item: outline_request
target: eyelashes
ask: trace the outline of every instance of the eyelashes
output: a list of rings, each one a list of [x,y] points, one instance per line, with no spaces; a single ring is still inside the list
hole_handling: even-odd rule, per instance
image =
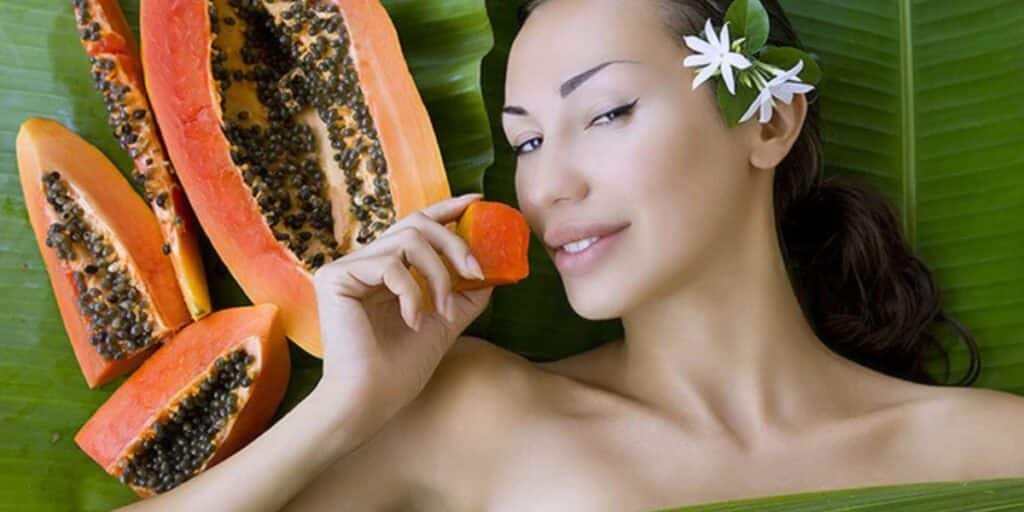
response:
[[[596,122],[607,117],[609,123],[610,122],[619,116],[631,114],[638,102],[638,98],[627,104],[622,105],[600,115],[596,117],[588,124],[588,128],[597,124],[607,124],[605,123],[598,123]]]
[[[527,153],[532,152],[540,142],[542,138],[535,137],[528,140],[523,143],[513,147],[513,153],[517,156]],[[529,145],[535,143],[536,145],[532,148],[528,150],[523,149]]]
[[[629,103],[619,106],[597,116],[590,121],[585,129],[589,129],[590,127],[602,125],[610,123],[619,117],[631,115],[640,99],[638,97]],[[535,137],[513,147],[513,152],[517,157],[521,155],[529,153],[537,149],[540,145],[543,139],[540,137]],[[607,121],[598,122],[605,119]]]

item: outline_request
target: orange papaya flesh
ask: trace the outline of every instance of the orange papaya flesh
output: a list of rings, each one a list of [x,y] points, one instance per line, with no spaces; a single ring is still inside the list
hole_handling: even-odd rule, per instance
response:
[[[101,385],[136,368],[162,340],[189,322],[190,318],[168,257],[161,252],[162,238],[157,219],[112,163],[95,147],[55,121],[33,118],[22,123],[16,139],[16,150],[20,179],[30,222],[46,267],[66,330],[88,387]]]
[[[394,25],[378,1],[340,0],[313,3],[284,0],[245,2],[233,0],[164,0],[141,3],[140,22],[144,75],[156,117],[181,182],[203,228],[220,257],[252,302],[278,304],[288,337],[318,358],[323,353],[311,274],[322,265],[371,242],[400,217],[452,196],[432,125],[404,59]]]
[[[269,304],[223,309],[189,325],[147,359],[110,397],[79,430],[75,437],[76,444],[109,474],[118,478],[143,498],[170,490],[238,451],[265,430],[284,395],[290,375],[289,353],[277,307]]]
[[[136,43],[123,13],[116,0],[72,0],[76,22],[82,44],[88,56],[96,89],[102,93],[108,112],[108,121],[121,147],[134,160],[135,170],[133,177],[142,187],[146,199],[159,221],[165,244],[161,248],[169,256],[192,318],[199,318],[211,311],[210,297],[200,252],[198,226],[166,153],[147,98]]]
[[[449,272],[455,292],[516,283],[529,275],[528,253],[530,238],[530,231],[525,217],[516,209],[502,202],[478,200],[466,207],[454,231],[466,241],[472,254],[479,264],[485,279],[468,279],[463,277],[456,266],[452,264],[444,254],[438,253]],[[424,313],[428,314],[434,311],[435,307],[428,279],[412,265],[409,270],[422,289],[424,300]]]

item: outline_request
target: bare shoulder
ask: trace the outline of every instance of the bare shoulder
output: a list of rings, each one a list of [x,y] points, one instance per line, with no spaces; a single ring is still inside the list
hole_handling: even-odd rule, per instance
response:
[[[529,371],[529,362],[480,338],[461,337],[446,354],[420,394],[359,447],[337,461],[313,481],[289,506],[288,510],[362,510],[366,509],[467,510],[479,509],[480,492],[486,488],[488,472],[500,461],[497,454],[503,439],[516,428],[515,423],[525,408],[525,371]]]
[[[913,441],[926,445],[947,457],[952,453],[961,455],[950,459],[957,461],[965,477],[980,478],[1024,477],[1024,451],[1017,449],[1024,440],[1024,397],[1003,391],[980,388],[926,386],[930,389],[913,408],[909,420],[914,427],[910,430],[919,437]]]
[[[483,339],[470,336],[461,336],[444,356],[418,400],[422,406],[434,409],[443,416],[450,416],[456,409],[460,413],[469,412],[462,409],[495,415],[508,414],[525,399],[529,391],[529,374],[536,371],[528,360]]]
[[[396,416],[402,431],[414,436],[414,441],[405,436],[410,449],[417,451],[419,469],[413,469],[418,475],[424,488],[446,496],[445,501],[466,504],[474,502],[471,496],[449,496],[472,489],[481,489],[486,486],[485,478],[500,461],[500,450],[531,410],[531,373],[537,372],[527,359],[479,338],[462,335],[444,356],[420,395]]]

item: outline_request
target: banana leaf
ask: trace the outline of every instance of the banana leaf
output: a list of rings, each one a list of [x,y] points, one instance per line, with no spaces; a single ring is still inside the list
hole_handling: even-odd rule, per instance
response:
[[[1019,392],[1024,389],[1020,285],[1024,278],[1020,239],[1024,216],[1021,140],[1020,78],[1024,78],[1021,26],[1024,16],[1014,0],[953,5],[944,2],[832,1],[792,0],[784,3],[811,49],[824,58],[828,82],[821,86],[826,114],[828,171],[861,173],[880,183],[898,201],[925,261],[935,268],[952,311],[980,337],[985,364],[980,385]],[[13,150],[16,127],[27,117],[39,115],[60,120],[100,147],[125,173],[132,167],[106,127],[104,107],[89,78],[88,65],[77,39],[69,3],[1,0],[0,15],[0,179],[0,382],[6,386],[0,397],[0,507],[15,510],[106,510],[136,498],[75,448],[71,436],[121,381],[88,391],[70,351],[21,198]],[[474,0],[385,0],[437,131],[454,194],[484,189],[488,198],[515,204],[512,159],[499,127],[505,56],[516,29],[512,2]],[[589,348],[621,334],[618,321],[592,322],[577,317],[568,306],[557,273],[535,239],[531,249],[531,277],[517,286],[496,289],[491,307],[467,331],[534,359],[554,359]],[[793,497],[808,510],[836,509],[835,504],[907,503],[916,496],[936,500],[960,496],[964,503],[1024,504],[1011,481],[986,487],[973,484]],[[293,380],[279,417],[305,395],[320,376],[320,362],[293,348]],[[248,303],[204,240],[206,260],[216,307]],[[121,0],[130,20],[137,18],[137,0]]]

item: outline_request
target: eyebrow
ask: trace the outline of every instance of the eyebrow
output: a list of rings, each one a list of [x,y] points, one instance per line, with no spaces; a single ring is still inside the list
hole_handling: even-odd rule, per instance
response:
[[[619,63],[639,63],[638,61],[630,60],[614,60],[601,63],[574,76],[562,83],[559,89],[560,95],[563,99],[573,92],[584,83],[606,67],[612,64]],[[525,108],[519,106],[509,105],[502,108],[502,114],[519,115],[529,115]]]

